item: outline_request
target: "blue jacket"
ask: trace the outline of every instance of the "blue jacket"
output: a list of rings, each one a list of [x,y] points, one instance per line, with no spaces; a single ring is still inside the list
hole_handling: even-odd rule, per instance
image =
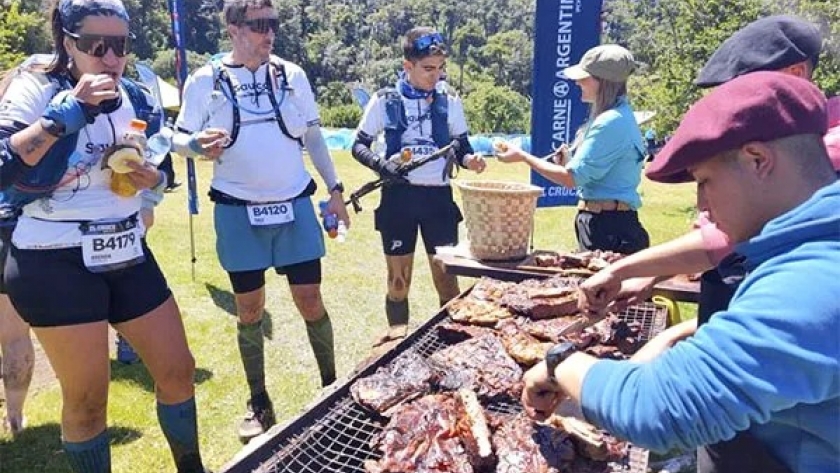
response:
[[[622,96],[615,107],[599,114],[585,131],[583,140],[575,151],[567,167],[573,176],[581,198],[585,200],[616,200],[628,203],[634,210],[642,206],[640,195],[637,190],[641,179],[641,173],[646,149],[632,109],[626,97]]]
[[[840,465],[840,211],[840,181],[819,190],[808,201],[767,223],[758,235],[735,249],[745,257],[749,274],[736,293],[727,311],[718,313],[691,338],[679,343],[650,363],[599,361],[590,369],[582,384],[583,413],[589,420],[638,445],[659,451],[680,447],[686,449],[730,439],[739,431],[748,430],[794,472],[837,472]]]

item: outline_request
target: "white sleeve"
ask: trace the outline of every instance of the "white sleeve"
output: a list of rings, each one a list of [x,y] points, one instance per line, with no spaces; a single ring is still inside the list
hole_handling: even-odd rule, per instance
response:
[[[23,72],[16,75],[11,81],[0,103],[0,125],[19,123],[28,125],[37,121],[44,111],[55,91],[55,86],[42,74],[35,74],[27,72]]]
[[[203,129],[209,114],[207,107],[211,105],[211,99],[213,91],[213,85],[212,70],[211,66],[207,65],[197,70],[188,77],[183,89],[183,95],[179,114],[175,124],[177,128],[185,130],[189,133],[193,133]]]
[[[307,127],[311,127],[314,125],[320,125],[320,119],[317,104],[308,78],[304,70],[298,66],[289,62],[285,62],[286,72],[288,76],[289,85],[292,87],[293,91],[294,102],[305,115]]]
[[[465,116],[463,107],[463,103],[459,97],[451,95],[448,96],[448,122],[450,130],[450,134],[453,136],[461,136],[469,131]]]
[[[372,137],[376,137],[384,131],[384,127],[385,101],[378,93],[374,93],[367,105],[357,128],[357,132],[362,132]]]
[[[304,139],[305,144],[313,164],[325,183],[328,191],[334,187],[338,181],[336,170],[319,125],[308,126]]]

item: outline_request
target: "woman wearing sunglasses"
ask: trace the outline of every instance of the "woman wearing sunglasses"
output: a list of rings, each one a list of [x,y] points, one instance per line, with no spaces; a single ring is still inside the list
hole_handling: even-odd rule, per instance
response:
[[[135,119],[160,120],[135,104],[138,86],[122,79],[130,44],[127,10],[119,0],[60,0],[50,16],[56,56],[46,73],[24,72],[14,77],[0,107],[0,143],[2,199],[22,207],[6,266],[5,280],[12,303],[37,334],[61,385],[63,398],[61,430],[64,449],[72,469],[77,473],[111,472],[106,416],[109,379],[108,324],[112,325],[130,341],[143,360],[155,382],[158,418],[180,472],[204,472],[198,448],[193,379],[195,363],[188,347],[179,310],[152,253],[142,237],[144,227],[138,218],[144,192],[124,197],[111,190],[112,170],[103,164]],[[130,162],[127,177],[135,188],[145,190],[162,184],[160,174],[152,165]]]

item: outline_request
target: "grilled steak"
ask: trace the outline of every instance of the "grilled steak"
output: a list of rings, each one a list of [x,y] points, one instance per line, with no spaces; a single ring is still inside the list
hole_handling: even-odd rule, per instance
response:
[[[376,435],[372,442],[373,448],[380,450],[384,455],[378,460],[365,461],[366,472],[373,473],[472,473],[477,468],[492,466],[493,461],[488,429],[482,411],[473,394],[446,393],[425,396],[414,401],[398,406],[383,431]]]
[[[515,283],[501,281],[487,277],[482,277],[473,287],[467,298],[492,302],[498,301],[506,292],[516,285]]]
[[[351,394],[355,401],[361,405],[380,413],[383,413],[397,404],[411,397],[426,393],[430,390],[430,384],[434,374],[431,368],[425,360],[414,352],[409,352],[397,358],[387,365],[378,369],[373,375],[357,380],[350,388]]]
[[[610,251],[595,250],[593,251],[588,251],[569,253],[547,253],[534,256],[534,262],[537,266],[546,267],[556,267],[564,269],[588,269],[596,272],[621,259],[624,255]]]
[[[449,322],[451,323],[443,323],[435,327],[439,338],[449,344],[453,344],[461,342],[471,338],[476,338],[487,335],[495,335],[495,330],[485,327]]]
[[[507,353],[504,347],[497,337],[491,334],[467,340],[445,348],[431,355],[427,360],[437,373],[437,384],[445,390],[471,389],[482,397],[506,396],[518,399],[522,389],[521,380],[523,372],[519,366]]]
[[[534,320],[527,320],[522,325],[523,330],[534,337],[540,340],[556,343],[560,340],[561,336],[577,332],[583,329],[585,321],[582,317],[574,315],[550,319]]]
[[[576,290],[580,279],[558,276],[542,280],[525,280],[504,294],[498,303],[519,314],[535,319],[541,319],[552,318],[574,314],[578,312]]]
[[[447,304],[446,308],[452,320],[462,323],[489,326],[495,326],[498,321],[513,317],[513,313],[508,309],[501,306],[496,302],[468,298],[456,299]]]
[[[509,355],[517,362],[521,365],[528,367],[535,365],[544,358],[546,353],[553,344],[542,342],[525,331],[517,322],[511,321],[502,321],[498,327],[498,335]]]

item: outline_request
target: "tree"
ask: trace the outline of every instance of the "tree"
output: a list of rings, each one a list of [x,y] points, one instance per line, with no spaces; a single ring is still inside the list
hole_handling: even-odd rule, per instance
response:
[[[8,8],[0,11],[0,71],[5,71],[17,65],[30,54],[37,52],[44,52],[49,50],[49,37],[45,34],[44,21],[40,16],[34,13],[28,13],[21,10],[21,5],[19,1],[12,1]]]
[[[464,100],[466,117],[473,132],[488,133],[523,133],[530,129],[530,113],[528,101],[525,97],[506,86],[497,86],[485,83],[477,86]]]

